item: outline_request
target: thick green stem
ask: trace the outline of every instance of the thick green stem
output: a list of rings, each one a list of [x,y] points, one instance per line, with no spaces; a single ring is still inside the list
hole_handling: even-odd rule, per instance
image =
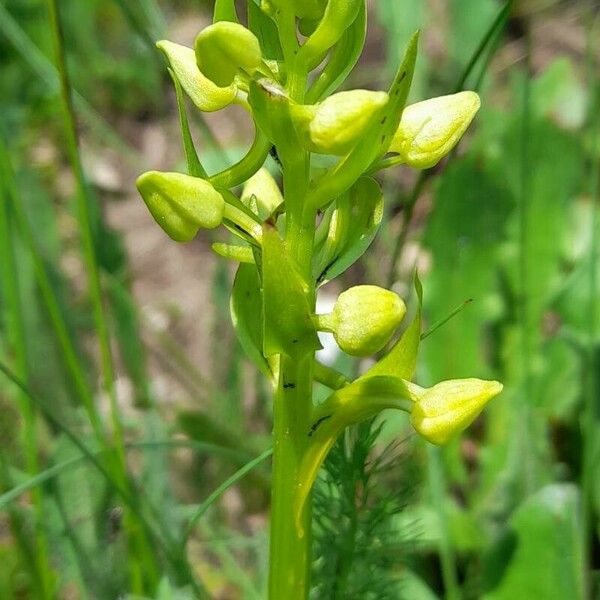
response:
[[[294,348],[290,348],[289,356],[281,355],[277,385],[274,401],[274,421],[273,436],[274,444],[273,467],[269,592],[269,599],[303,600],[308,597],[310,586],[311,540],[311,501],[306,502],[302,517],[297,521],[294,510],[301,487],[299,476],[300,467],[308,446],[312,412],[312,394],[314,375],[314,352],[299,356]],[[309,180],[309,154],[299,151],[291,156],[282,155],[285,200],[287,209],[286,242],[287,249],[307,284],[306,292],[309,305],[314,309],[315,301],[315,288],[311,273],[311,267],[315,228],[315,214],[305,209],[305,201]],[[300,76],[294,86],[299,94],[304,86],[298,83]]]
[[[269,599],[303,600],[308,596],[310,560],[310,531],[311,513],[310,502],[306,503],[300,528],[294,518],[295,501],[298,488],[298,472],[309,440],[308,433],[310,426],[312,406],[313,357],[312,354],[298,360],[282,356],[274,405],[274,442],[272,496]]]

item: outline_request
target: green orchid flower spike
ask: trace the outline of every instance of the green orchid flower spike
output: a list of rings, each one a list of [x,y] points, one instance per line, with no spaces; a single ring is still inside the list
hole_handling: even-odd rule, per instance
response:
[[[412,36],[396,73],[385,92],[359,89],[336,92],[358,59],[365,43],[366,0],[248,0],[248,19],[238,19],[239,2],[215,0],[215,22],[198,33],[193,49],[163,39],[157,45],[165,56],[175,86],[187,173],[148,172],[138,178],[138,189],[154,219],[175,242],[189,242],[202,229],[221,228],[225,237],[211,245],[216,255],[238,264],[231,297],[231,319],[245,352],[273,387],[273,460],[269,587],[270,600],[306,600],[310,587],[310,491],[322,463],[333,444],[348,426],[376,416],[385,409],[405,410],[416,433],[429,442],[441,445],[460,434],[503,387],[498,382],[470,379],[442,382],[426,390],[413,382],[421,336],[422,288],[416,276],[416,313],[405,328],[406,304],[395,292],[371,285],[357,285],[340,294],[330,314],[316,314],[317,288],[343,273],[366,251],[381,227],[384,211],[384,195],[376,173],[397,163],[420,169],[433,166],[456,146],[480,108],[479,96],[469,91],[406,105],[418,51],[418,32]],[[196,150],[188,123],[185,95],[202,112],[218,111],[236,102],[246,109],[256,134],[245,156],[218,173],[208,173]],[[330,331],[343,351],[353,356],[372,356],[389,348],[355,381],[316,361],[315,353],[320,347],[318,331]],[[332,389],[328,398],[317,406],[312,399],[315,381]],[[270,153],[276,160],[280,173],[264,166]],[[326,161],[312,161],[311,154],[328,154]]]

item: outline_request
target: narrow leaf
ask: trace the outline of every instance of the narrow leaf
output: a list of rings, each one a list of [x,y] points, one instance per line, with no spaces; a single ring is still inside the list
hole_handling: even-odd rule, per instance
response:
[[[197,177],[206,178],[207,174],[200,161],[197,154],[191,134],[188,121],[182,87],[173,70],[168,67],[168,71],[173,81],[175,87],[179,118],[183,144],[186,159],[188,174]]]

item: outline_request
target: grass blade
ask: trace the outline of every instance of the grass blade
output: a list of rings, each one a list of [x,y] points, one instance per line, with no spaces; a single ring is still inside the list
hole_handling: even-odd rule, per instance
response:
[[[273,454],[273,449],[269,448],[262,453],[257,457],[242,467],[228,478],[210,494],[206,500],[199,505],[190,520],[182,538],[181,546],[185,547],[196,523],[206,512],[215,501],[226,491],[233,486],[249,472]]]

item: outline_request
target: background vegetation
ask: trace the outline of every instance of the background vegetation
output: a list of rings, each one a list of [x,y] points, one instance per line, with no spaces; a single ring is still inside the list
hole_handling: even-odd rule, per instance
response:
[[[51,15],[44,0],[0,0],[0,598],[263,598],[266,582],[270,391],[248,363],[229,326],[228,298],[233,270],[213,257],[205,235],[183,247],[167,240],[134,192],[135,176],[150,168],[173,170],[182,163],[175,99],[155,40],[165,37],[188,45],[209,19],[211,5],[189,0],[62,0],[59,4],[66,63],[57,63]],[[506,390],[462,438],[441,451],[424,444],[397,415],[350,430],[333,451],[316,489],[314,598],[556,600],[597,597],[599,585],[600,441],[599,217],[600,129],[600,6],[591,0],[532,0],[505,4],[495,0],[372,0],[367,53],[351,77],[352,87],[384,88],[413,29],[424,30],[412,101],[461,89],[478,89],[484,103],[470,135],[449,162],[423,174],[396,169],[386,177],[387,201],[383,233],[364,259],[343,277],[344,288],[358,281],[392,286],[407,298],[413,269],[418,266],[424,286],[427,336],[417,377],[422,385],[469,375],[501,380]],[[233,107],[192,125],[206,165],[214,172],[242,153],[250,138],[250,123]],[[60,80],[68,70],[74,98],[73,112],[65,114]],[[363,368],[328,347],[327,359],[346,372]],[[340,290],[324,289],[324,304]],[[79,145],[70,118],[76,116]]]

